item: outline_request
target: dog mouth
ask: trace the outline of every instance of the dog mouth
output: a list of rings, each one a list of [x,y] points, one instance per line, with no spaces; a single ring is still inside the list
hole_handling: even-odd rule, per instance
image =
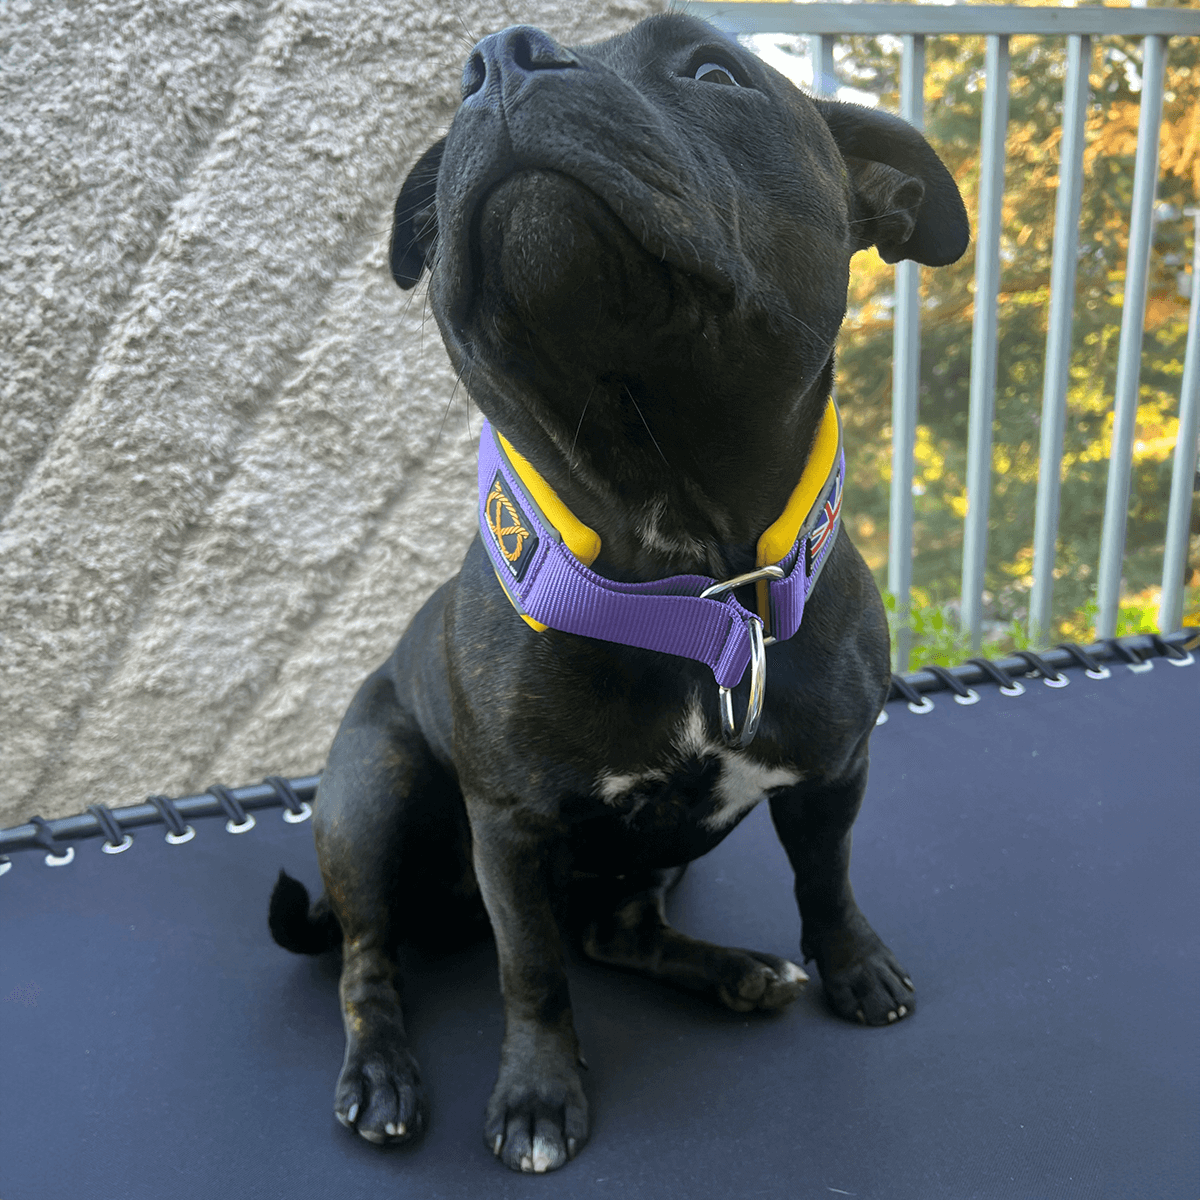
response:
[[[468,227],[469,293],[476,308],[484,307],[494,319],[499,308],[511,307],[522,329],[593,328],[629,310],[636,295],[661,282],[666,260],[665,248],[648,247],[603,198],[573,177],[554,170],[534,169],[514,172],[485,192]]]
[[[694,198],[699,191],[667,163],[635,171],[611,159],[585,154],[564,162],[561,155],[536,156],[492,149],[484,163],[448,150],[438,193],[438,228],[437,297],[451,329],[465,336],[488,285],[498,279],[519,280],[528,296],[544,288],[577,299],[584,280],[584,261],[594,253],[596,268],[605,269],[601,246],[627,267],[639,257],[702,282],[711,292],[729,297],[748,291],[754,274],[730,236]],[[503,247],[504,264],[497,262],[496,246]],[[499,276],[488,273],[500,264],[504,269]]]

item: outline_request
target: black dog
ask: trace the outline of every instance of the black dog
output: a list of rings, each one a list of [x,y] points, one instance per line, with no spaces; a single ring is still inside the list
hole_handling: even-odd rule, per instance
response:
[[[751,572],[755,580],[702,601],[726,615],[735,680],[762,634],[750,612],[769,594],[758,539],[790,506],[806,463],[841,438],[829,398],[851,255],[873,243],[887,261],[954,262],[968,243],[966,215],[953,180],[921,136],[894,116],[807,97],[749,53],[699,21],[677,14],[652,17],[620,37],[569,51],[533,27],[515,27],[480,41],[464,69],[463,101],[450,131],[415,166],[396,204],[391,269],[404,289],[429,268],[432,305],[452,361],[530,483],[497,469],[483,525],[459,572],[424,605],[388,661],[362,685],[335,739],[316,799],[315,834],[326,892],[310,913],[303,887],[283,875],[272,899],[271,928],[280,945],[310,954],[342,944],[341,1002],[348,1045],[334,1100],[337,1118],[375,1143],[413,1139],[427,1123],[427,1106],[402,1019],[395,948],[402,940],[467,922],[485,907],[499,955],[506,1024],[499,1075],[485,1115],[486,1144],[514,1170],[557,1169],[583,1146],[589,1127],[561,943],[565,897],[591,958],[709,993],[737,1011],[777,1008],[795,998],[807,976],[776,956],[700,943],[666,925],[663,895],[687,862],[709,851],[764,797],[795,872],[804,958],[815,962],[833,1010],[849,1019],[881,1026],[913,1011],[912,983],[856,906],[848,878],[850,833],[867,781],[869,735],[888,691],[889,659],[885,613],[870,573],[845,533],[836,538],[836,466],[819,471],[817,504],[791,523],[824,534],[801,540],[781,569],[819,574],[797,632],[769,647],[766,703],[755,735],[751,678],[761,694],[762,662],[720,698],[713,662],[588,636],[522,620],[519,575],[528,548],[557,538],[551,524],[584,530],[595,575],[615,590],[682,575],[681,595]],[[558,501],[571,511],[535,524],[531,509]]]

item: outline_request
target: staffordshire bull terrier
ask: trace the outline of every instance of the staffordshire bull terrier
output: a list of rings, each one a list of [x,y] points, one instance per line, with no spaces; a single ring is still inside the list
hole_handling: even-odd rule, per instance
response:
[[[480,528],[460,570],[419,611],[390,658],[360,688],[335,738],[315,801],[314,829],[325,893],[311,909],[303,886],[281,874],[269,915],[279,945],[304,953],[342,947],[340,995],[347,1045],[334,1100],[337,1119],[376,1144],[415,1139],[429,1121],[426,1098],[404,1028],[396,947],[407,939],[441,940],[486,914],[496,942],[506,1023],[498,1076],[484,1119],[485,1144],[511,1169],[539,1172],[562,1167],[588,1139],[588,1108],[564,962],[564,937],[573,932],[590,958],[705,993],[740,1013],[789,1003],[808,978],[797,965],[770,954],[706,944],[668,926],[663,898],[686,864],[714,847],[764,798],[795,873],[803,960],[814,962],[833,1012],[852,1021],[884,1026],[913,1012],[913,983],[856,905],[848,876],[852,828],[867,782],[869,736],[889,690],[889,648],[884,609],[869,570],[839,524],[842,478],[841,425],[831,397],[835,346],[853,253],[874,244],[887,262],[952,263],[968,244],[967,218],[953,179],[920,134],[892,115],[808,96],[716,29],[682,14],[662,14],[602,43],[568,49],[531,26],[486,36],[469,55],[453,127],[414,166],[396,203],[390,268],[402,289],[430,272],[429,297],[452,362],[486,419],[480,454]]]

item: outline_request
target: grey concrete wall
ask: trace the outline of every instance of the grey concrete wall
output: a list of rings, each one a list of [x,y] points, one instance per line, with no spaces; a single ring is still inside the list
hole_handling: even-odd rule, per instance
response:
[[[541,25],[569,44],[605,36],[664,6],[659,0],[587,3],[459,0],[441,10],[407,0],[91,0],[14,0],[0,14],[0,616],[0,825],[142,799],[318,768],[355,686],[385,655],[423,598],[455,569],[474,528],[474,414],[455,383],[420,287],[411,297],[396,290],[385,265],[390,207],[409,164],[452,120],[462,60],[476,37],[518,21]]]

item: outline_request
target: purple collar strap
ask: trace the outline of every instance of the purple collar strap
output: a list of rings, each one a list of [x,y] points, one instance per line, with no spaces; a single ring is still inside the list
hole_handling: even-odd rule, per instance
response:
[[[805,604],[828,557],[839,528],[844,471],[840,416],[831,398],[802,476],[783,513],[758,539],[755,571],[723,582],[703,575],[680,575],[638,584],[608,580],[589,569],[600,552],[600,538],[572,514],[536,470],[485,420],[481,438],[478,465],[481,535],[499,581],[515,609],[536,629],[552,629],[691,658],[709,665],[721,690],[723,732],[730,745],[747,746],[754,736],[765,691],[765,645],[791,637],[799,629]],[[753,666],[748,712],[740,731],[734,726],[730,690],[741,680],[748,664]],[[732,589],[757,582],[759,612],[752,613],[738,602]]]

